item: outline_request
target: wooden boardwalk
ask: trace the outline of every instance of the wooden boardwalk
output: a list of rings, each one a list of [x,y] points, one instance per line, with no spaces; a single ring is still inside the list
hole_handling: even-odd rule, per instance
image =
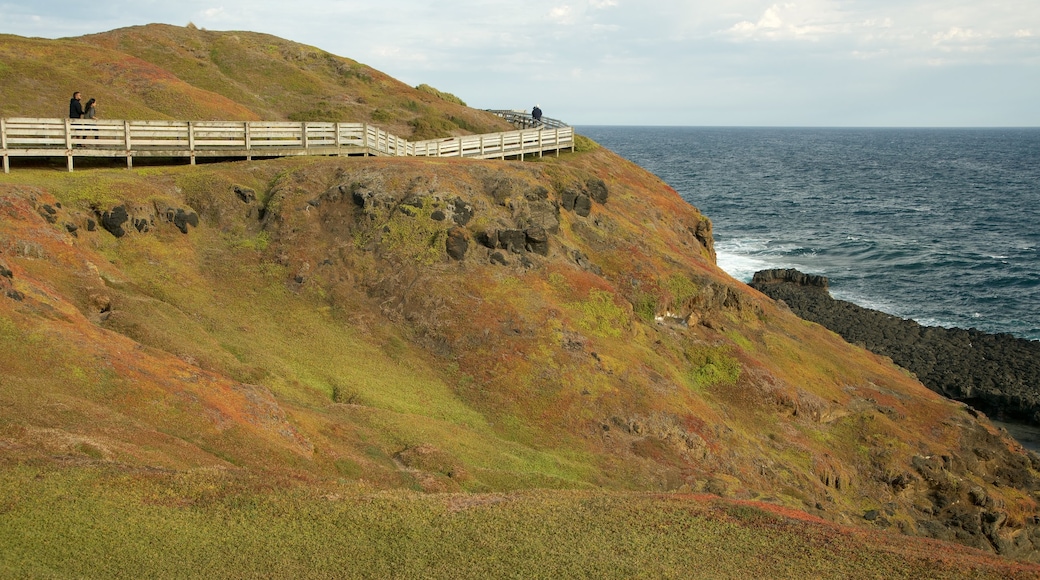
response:
[[[73,170],[75,157],[126,158],[127,167],[132,168],[134,158],[187,158],[192,165],[199,158],[254,158],[302,155],[329,156],[359,155],[370,156],[459,157],[486,159],[524,158],[529,155],[541,155],[574,148],[574,129],[566,126],[529,128],[506,132],[410,142],[371,125],[361,123],[240,121],[148,121],[30,118],[0,118],[0,152],[5,173],[9,172],[11,158],[66,157],[69,172]]]

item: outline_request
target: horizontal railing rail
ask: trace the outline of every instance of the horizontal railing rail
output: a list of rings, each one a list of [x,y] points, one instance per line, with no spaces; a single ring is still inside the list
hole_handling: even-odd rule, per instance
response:
[[[536,119],[530,114],[522,110],[501,110],[489,109],[485,111],[501,117],[514,126],[522,129],[531,128],[539,128],[560,129],[569,127],[564,122],[557,119],[542,116]]]
[[[188,158],[193,165],[197,157],[275,157],[297,155],[357,155],[492,158],[523,157],[574,148],[574,131],[566,126],[551,128],[543,127],[506,132],[410,142],[377,127],[362,123],[254,121],[141,121],[94,119],[0,118],[0,149],[5,174],[10,171],[10,159],[14,157],[66,157],[68,170],[72,171],[74,157],[125,157],[129,168],[134,157],[159,157]]]

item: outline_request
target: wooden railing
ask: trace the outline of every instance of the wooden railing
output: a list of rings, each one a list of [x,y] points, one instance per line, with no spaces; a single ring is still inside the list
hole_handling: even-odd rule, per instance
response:
[[[125,157],[129,169],[135,157],[188,158],[193,165],[198,157],[227,158],[279,157],[298,155],[356,155],[462,157],[485,159],[515,157],[522,160],[527,155],[540,155],[573,147],[574,135],[572,128],[536,129],[410,142],[371,125],[359,123],[306,122],[147,121],[24,118],[0,119],[0,149],[5,173],[9,172],[11,157],[66,157],[68,170],[72,171],[74,157]]]
[[[514,126],[521,129],[530,128],[546,128],[550,129],[565,128],[569,126],[562,121],[543,116],[536,120],[533,116],[525,111],[517,110],[498,110],[488,109],[485,111],[501,117]]]

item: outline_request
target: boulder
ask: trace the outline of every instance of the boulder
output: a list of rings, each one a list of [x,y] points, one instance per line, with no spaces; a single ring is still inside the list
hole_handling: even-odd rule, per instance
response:
[[[577,198],[583,194],[578,190],[572,186],[568,186],[561,194],[561,205],[564,210],[570,211],[574,211]]]
[[[520,230],[511,229],[507,230],[500,230],[498,233],[498,247],[514,253],[519,253],[526,250],[527,237],[524,231]]]
[[[453,219],[457,225],[464,226],[471,220],[475,212],[473,206],[460,198],[455,198],[452,203],[453,210]]]
[[[197,213],[193,211],[186,211],[178,207],[174,212],[171,220],[174,224],[183,234],[187,234],[189,224],[193,227],[197,227],[199,223],[199,218]]]
[[[548,256],[549,246],[549,236],[545,229],[539,226],[535,226],[525,230],[526,245],[526,249],[531,252],[544,256]]]
[[[597,178],[591,178],[586,181],[586,189],[590,198],[594,201],[601,204],[605,204],[608,200],[609,192],[605,182],[601,179]]]
[[[498,248],[499,239],[497,231],[493,231],[489,232],[480,232],[477,236],[477,241],[482,245],[490,249],[494,249]]]
[[[591,212],[591,199],[586,194],[581,194],[575,199],[574,208],[574,212],[581,217],[588,217]]]
[[[113,208],[109,211],[103,212],[100,217],[100,223],[102,227],[116,237],[121,239],[126,233],[123,225],[130,219],[126,208],[123,204]]]
[[[469,242],[465,228],[457,227],[449,230],[446,242],[446,251],[450,258],[457,260],[462,260],[465,256],[468,250]]]

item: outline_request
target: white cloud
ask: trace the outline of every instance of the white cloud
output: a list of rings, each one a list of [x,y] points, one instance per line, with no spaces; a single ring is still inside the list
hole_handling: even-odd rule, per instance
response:
[[[552,116],[576,122],[699,124],[783,123],[793,119],[810,124],[850,124],[859,119],[914,119],[914,123],[965,124],[1014,118],[1016,124],[1040,124],[1040,2],[1025,0],[633,0],[458,0],[449,7],[419,0],[346,1],[335,0],[209,0],[113,0],[89,4],[50,0],[0,0],[0,32],[29,36],[74,36],[154,21],[184,26],[190,21],[212,30],[255,30],[310,45],[366,63],[409,84],[428,83],[455,94],[477,107],[523,107],[539,101]],[[972,120],[942,120],[926,105],[915,111],[899,103],[928,103],[943,99],[950,86],[971,87],[979,112]]]
[[[567,23],[571,21],[572,15],[572,9],[568,4],[551,8],[549,12],[549,18],[554,21],[562,23]]]

